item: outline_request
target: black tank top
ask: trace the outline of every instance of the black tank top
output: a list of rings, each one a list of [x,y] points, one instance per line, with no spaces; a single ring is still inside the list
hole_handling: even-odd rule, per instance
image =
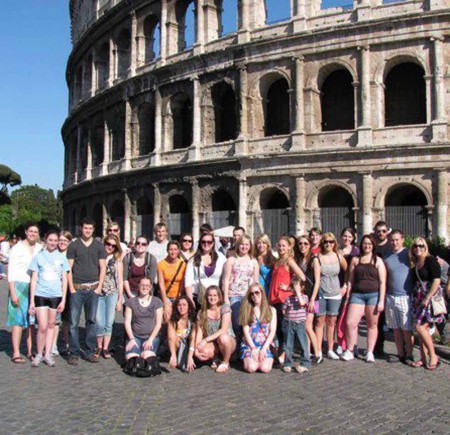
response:
[[[379,277],[378,270],[373,264],[364,264],[358,263],[355,268],[354,275],[354,279],[353,292],[360,293],[371,293],[379,291],[380,283]]]

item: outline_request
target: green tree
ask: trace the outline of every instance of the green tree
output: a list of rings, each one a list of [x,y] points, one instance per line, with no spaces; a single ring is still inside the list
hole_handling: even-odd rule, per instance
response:
[[[0,204],[10,204],[10,198],[8,194],[8,186],[13,187],[21,184],[22,182],[20,175],[7,166],[0,164]]]
[[[14,232],[15,228],[15,221],[12,208],[10,204],[4,204],[0,206],[0,235],[9,235]]]

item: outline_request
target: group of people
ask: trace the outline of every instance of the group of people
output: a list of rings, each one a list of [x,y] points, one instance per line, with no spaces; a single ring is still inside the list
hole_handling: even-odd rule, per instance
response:
[[[138,360],[153,359],[168,349],[170,367],[192,372],[198,364],[209,364],[218,373],[228,372],[232,358],[240,357],[245,372],[270,372],[275,362],[288,374],[294,369],[299,373],[307,372],[313,363],[321,364],[325,354],[323,347],[326,338],[326,358],[350,362],[358,355],[357,342],[359,324],[364,316],[367,330],[366,363],[372,363],[383,354],[385,314],[388,326],[393,329],[397,354],[389,357],[413,367],[437,368],[440,362],[430,333],[436,325],[442,334],[446,315],[442,300],[450,291],[447,275],[448,263],[430,254],[426,239],[416,237],[409,250],[404,247],[404,236],[399,229],[390,230],[385,222],[378,222],[372,234],[363,235],[357,247],[353,228],[342,229],[339,242],[334,234],[313,227],[306,236],[282,235],[273,251],[269,236],[261,234],[253,242],[242,227],[234,228],[232,244],[226,250],[209,224],[202,225],[198,242],[190,233],[182,234],[179,240],[169,240],[167,225],[159,222],[154,229],[154,241],[142,234],[130,245],[121,242],[119,223],[111,222],[102,241],[94,237],[95,223],[89,219],[83,219],[77,239],[68,232],[49,231],[41,244],[37,224],[26,225],[24,238],[11,249],[8,262],[9,299],[8,304],[8,324],[12,329],[12,362],[19,364],[26,363],[20,352],[22,332],[27,330],[27,356],[34,368],[43,363],[54,366],[60,328],[63,332],[63,341],[68,347],[68,364],[77,365],[82,354],[89,363],[111,358],[110,346],[116,312],[124,312],[126,366],[132,371]],[[86,333],[83,353],[80,346],[79,322],[84,308]],[[414,359],[414,330],[419,336],[420,359]],[[294,364],[294,349],[297,338],[300,348],[299,364]],[[37,323],[36,343],[37,355],[33,354],[33,331]]]

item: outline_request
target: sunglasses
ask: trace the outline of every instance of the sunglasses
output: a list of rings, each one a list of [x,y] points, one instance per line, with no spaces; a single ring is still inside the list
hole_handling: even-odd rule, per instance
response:
[[[413,248],[417,248],[424,249],[425,247],[425,245],[421,244],[415,244],[414,243]]]
[[[261,292],[259,291],[253,291],[255,292],[250,292],[250,296],[261,295]]]
[[[135,246],[146,246],[149,245],[145,242],[137,242],[136,241]]]
[[[113,243],[106,242],[105,245],[106,247],[115,248],[118,246],[115,244],[111,244]]]
[[[311,245],[307,242],[299,242],[298,245],[301,246],[308,246]]]
[[[193,240],[188,239],[184,239],[183,238],[182,243],[193,243]]]
[[[108,229],[108,232],[119,233],[120,230],[118,229]]]
[[[377,233],[386,233],[389,231],[384,229],[382,230],[377,230]]]
[[[327,244],[333,244],[336,242],[333,240],[326,240],[322,243]]]
[[[203,245],[211,245],[215,242],[207,240],[206,240],[202,240],[201,243]]]

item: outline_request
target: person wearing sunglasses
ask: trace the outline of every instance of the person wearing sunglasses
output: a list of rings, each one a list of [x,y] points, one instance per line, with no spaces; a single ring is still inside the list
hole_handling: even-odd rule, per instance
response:
[[[259,370],[263,373],[269,373],[273,367],[274,357],[271,348],[276,332],[277,326],[277,318],[275,308],[269,306],[265,292],[261,284],[255,282],[251,284],[242,303],[239,315],[239,322],[243,329],[243,339],[240,350],[244,370],[249,373],[253,373]]]
[[[191,233],[183,233],[180,238],[180,243],[181,247],[180,252],[180,258],[187,263],[193,257],[195,253],[194,246],[194,242],[193,237]]]
[[[126,255],[123,261],[123,268],[124,294],[128,300],[138,295],[139,289],[139,284],[142,278],[150,278],[154,282],[157,272],[157,260],[152,254],[148,252],[149,241],[147,237],[143,235],[138,236],[134,245],[134,251]]]
[[[204,293],[209,286],[220,286],[222,276],[222,272],[226,261],[226,256],[215,250],[215,242],[213,233],[203,233],[200,238],[197,251],[192,259],[188,263],[185,276],[185,290],[188,297],[195,306],[198,311],[203,301]]]
[[[123,273],[122,250],[119,238],[115,235],[109,235],[104,238],[104,243],[107,256],[106,261],[106,274],[98,301],[96,321],[97,349],[95,354],[97,358],[101,355],[106,359],[112,358],[108,348],[111,340],[113,325],[116,311],[120,312],[122,309],[123,285]]]
[[[364,235],[361,240],[360,247],[360,255],[352,259],[350,266],[348,288],[351,295],[347,315],[347,350],[342,354],[341,358],[345,361],[349,361],[354,359],[354,347],[357,341],[357,336],[358,326],[363,316],[366,318],[367,330],[367,351],[365,359],[367,363],[375,363],[374,350],[378,331],[377,324],[379,320],[379,315],[384,309],[384,305],[386,290],[386,284],[387,274],[384,262],[376,253],[375,249],[376,243],[371,235]]]
[[[111,221],[107,226],[106,231],[106,235],[108,236],[113,235],[117,236],[120,241],[121,237],[121,232],[119,223],[115,221]],[[120,242],[122,252],[122,256],[124,256],[131,251],[129,249],[127,244],[123,242]]]
[[[419,336],[419,345],[421,352],[421,360],[417,361],[412,364],[413,367],[424,367],[430,370],[435,370],[440,363],[440,359],[436,354],[432,336],[430,334],[430,326],[444,321],[444,314],[435,315],[431,306],[431,300],[434,295],[438,294],[442,296],[441,281],[441,269],[436,257],[430,255],[428,245],[424,238],[419,237],[414,240],[410,250],[410,256],[412,268],[412,274],[415,285],[415,289],[412,295],[412,312],[416,330]]]
[[[319,296],[319,311],[317,314],[315,331],[317,338],[319,358],[322,354],[322,346],[325,323],[327,326],[327,339],[328,347],[327,358],[334,360],[339,360],[339,356],[334,352],[335,328],[338,314],[342,298],[346,293],[346,285],[341,287],[339,279],[340,270],[347,271],[347,263],[344,257],[339,253],[337,239],[333,233],[328,232],[324,234],[321,240],[321,252],[318,256],[321,267],[321,272]]]

